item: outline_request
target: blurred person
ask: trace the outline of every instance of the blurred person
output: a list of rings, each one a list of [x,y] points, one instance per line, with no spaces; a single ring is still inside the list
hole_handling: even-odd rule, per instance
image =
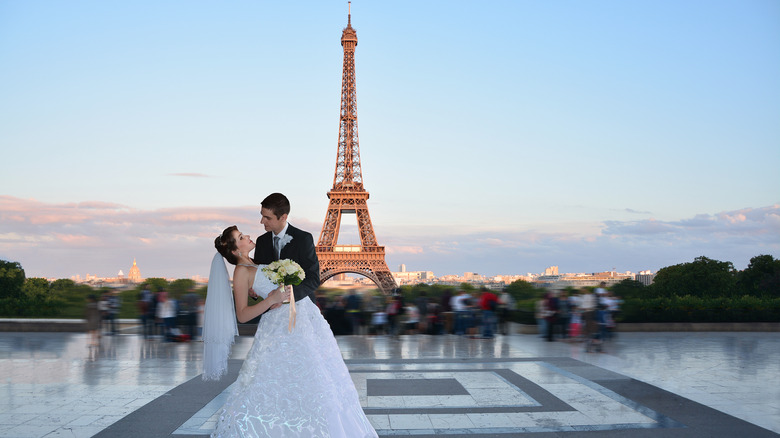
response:
[[[198,304],[197,328],[197,335],[199,339],[202,339],[202,331],[204,323],[205,300],[199,297]]]
[[[166,290],[162,289],[157,294],[156,319],[162,323],[162,335],[166,341],[172,341],[174,334],[174,328],[176,328],[176,321],[177,313],[176,302],[169,295]]]
[[[355,290],[351,289],[345,300],[345,310],[347,319],[349,323],[349,327],[348,334],[356,335],[360,335],[362,299]]]
[[[332,319],[331,318],[331,328],[335,336],[347,335],[351,334],[352,328],[346,309],[347,299],[346,297],[340,295],[335,297],[331,304],[329,313]]]
[[[477,302],[471,292],[467,292],[463,302],[465,309],[465,331],[468,336],[472,337],[476,337],[478,333],[478,329],[481,323],[477,311],[479,307]]]
[[[441,307],[438,303],[432,300],[429,300],[427,310],[427,333],[433,335],[438,335],[442,334],[444,329],[443,327]]]
[[[327,316],[328,300],[327,298],[324,294],[320,293],[316,293],[315,298],[315,302],[320,310],[320,311],[327,320]]]
[[[498,307],[498,318],[499,330],[502,335],[509,335],[509,323],[512,311],[514,310],[515,304],[514,298],[508,292],[504,290],[500,295],[498,299],[499,306]]]
[[[399,329],[399,320],[401,313],[401,303],[397,295],[393,295],[387,305],[386,310],[387,315],[388,319],[388,331],[390,335],[394,336],[398,335]]]
[[[313,300],[301,299],[295,303],[297,314],[294,325],[291,323],[289,305],[282,302],[291,298],[292,286],[280,287],[270,281],[262,270],[264,265],[256,265],[248,255],[256,246],[251,238],[232,225],[215,239],[216,254],[212,260],[207,297],[204,333],[204,380],[217,379],[227,372],[227,360],[237,331],[236,321],[245,322],[264,314],[257,327],[253,344],[225,403],[217,415],[217,426],[212,437],[257,436],[305,436],[377,437],[360,404],[359,397],[332,332]],[[232,294],[230,281],[223,257],[234,266]],[[248,305],[250,287],[262,300],[256,304]]]
[[[538,333],[540,337],[545,337],[547,332],[547,301],[549,292],[545,292],[543,296],[535,302],[535,308],[535,314],[534,314],[537,324]]]
[[[595,329],[593,333],[587,341],[586,348],[586,352],[590,352],[594,349],[598,352],[604,352],[604,343],[607,339],[607,329],[609,318],[609,312],[606,305],[602,303],[598,303],[594,315]]]
[[[373,315],[379,311],[384,311],[384,308],[379,306],[377,296],[370,292],[364,292],[362,295],[361,322],[361,334],[371,334],[375,329],[373,322]]]
[[[547,333],[546,340],[550,342],[554,341],[554,334],[557,323],[559,311],[558,291],[556,290],[549,293],[546,304],[546,317],[547,325],[546,323]]]
[[[370,334],[378,335],[387,333],[387,326],[388,322],[387,313],[383,311],[377,311],[371,314],[371,325]]]
[[[110,325],[109,320],[110,314],[109,310],[110,304],[108,298],[108,292],[103,292],[100,297],[98,304],[98,308],[101,320],[101,333],[106,332],[107,327],[110,333]]]
[[[108,327],[108,335],[114,335],[118,334],[117,323],[118,315],[121,308],[121,297],[116,289],[106,293],[106,320]]]
[[[99,345],[100,337],[101,316],[97,297],[93,294],[88,295],[85,312],[86,326],[89,338],[89,346],[94,347]]]
[[[451,290],[448,288],[442,293],[439,305],[440,319],[443,325],[444,333],[449,334],[454,334],[454,314],[451,305],[452,294]]]
[[[416,298],[415,303],[419,313],[419,317],[418,330],[419,333],[427,333],[428,317],[428,298],[425,291],[420,291],[420,295]]]
[[[404,326],[405,328],[404,333],[413,335],[417,333],[420,320],[420,315],[419,310],[413,302],[409,302],[405,308],[406,312],[405,311],[406,318]]]
[[[196,339],[197,333],[198,305],[200,298],[193,290],[189,290],[182,298],[180,301],[180,310],[182,314],[182,318],[184,323],[184,333],[192,340]]]
[[[606,309],[606,330],[605,334],[607,340],[611,340],[615,335],[616,323],[616,319],[619,309],[620,301],[611,291],[607,290],[601,301],[604,305]]]
[[[558,296],[558,308],[557,323],[560,328],[561,336],[562,340],[567,340],[569,337],[569,327],[571,316],[571,308],[566,290],[561,290]]]
[[[498,307],[498,298],[494,293],[489,290],[485,289],[480,296],[479,303],[479,307],[482,312],[482,338],[493,338],[495,329],[496,319],[496,311]]]
[[[450,305],[455,315],[454,334],[459,335],[465,335],[468,329],[469,307],[468,301],[470,297],[465,290],[461,290],[458,294],[452,297],[450,301]]]
[[[155,316],[153,304],[153,295],[150,290],[148,284],[144,284],[141,291],[139,293],[137,304],[139,314],[143,330],[143,335],[144,339],[148,339],[149,337],[154,335],[154,324]]]
[[[588,288],[582,288],[579,301],[579,309],[582,322],[582,336],[585,340],[586,344],[586,350],[587,352],[592,338],[598,329],[595,312],[596,308],[596,299],[593,293]]]

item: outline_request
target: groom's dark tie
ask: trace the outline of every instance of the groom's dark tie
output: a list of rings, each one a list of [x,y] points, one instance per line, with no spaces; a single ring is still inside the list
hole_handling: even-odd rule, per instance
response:
[[[280,258],[280,239],[277,235],[273,237],[274,255],[274,260],[279,260]]]

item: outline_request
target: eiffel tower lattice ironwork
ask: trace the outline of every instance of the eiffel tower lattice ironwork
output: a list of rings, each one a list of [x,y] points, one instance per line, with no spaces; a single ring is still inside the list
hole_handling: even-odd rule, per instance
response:
[[[385,248],[377,243],[367,205],[369,194],[363,186],[358,139],[354,54],[357,43],[356,31],[351,27],[351,11],[349,12],[347,26],[343,31],[341,42],[344,50],[338,152],[333,187],[328,193],[329,205],[316,249],[320,265],[320,275],[321,283],[340,273],[355,273],[365,276],[377,284],[382,292],[389,293],[397,286],[385,260]],[[361,245],[338,245],[338,238],[343,214],[356,214]]]

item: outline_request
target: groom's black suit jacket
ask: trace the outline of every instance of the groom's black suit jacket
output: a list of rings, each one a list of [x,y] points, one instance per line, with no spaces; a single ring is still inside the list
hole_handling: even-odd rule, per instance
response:
[[[294,227],[288,223],[286,234],[293,238],[281,250],[280,259],[290,259],[298,263],[303,269],[305,273],[305,278],[301,284],[293,287],[295,300],[298,301],[307,296],[316,304],[315,292],[320,284],[319,262],[316,254],[312,234]],[[272,238],[273,234],[269,231],[257,238],[253,261],[257,264],[269,264],[276,260]]]

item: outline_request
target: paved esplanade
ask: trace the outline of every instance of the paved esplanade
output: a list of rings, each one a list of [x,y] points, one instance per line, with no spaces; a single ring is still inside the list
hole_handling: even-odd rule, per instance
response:
[[[779,436],[780,430],[780,336],[776,333],[620,333],[604,353],[585,353],[581,344],[549,343],[534,335],[510,335],[487,340],[453,336],[339,337],[338,341],[369,418],[381,436],[492,436],[737,437]],[[100,350],[88,348],[86,334],[48,333],[0,333],[0,370],[4,383],[0,398],[0,437],[170,437],[207,436],[214,423],[214,417],[253,340],[243,336],[236,344],[229,377],[218,383],[203,383],[199,377],[202,344],[146,341],[132,334],[104,338]]]

